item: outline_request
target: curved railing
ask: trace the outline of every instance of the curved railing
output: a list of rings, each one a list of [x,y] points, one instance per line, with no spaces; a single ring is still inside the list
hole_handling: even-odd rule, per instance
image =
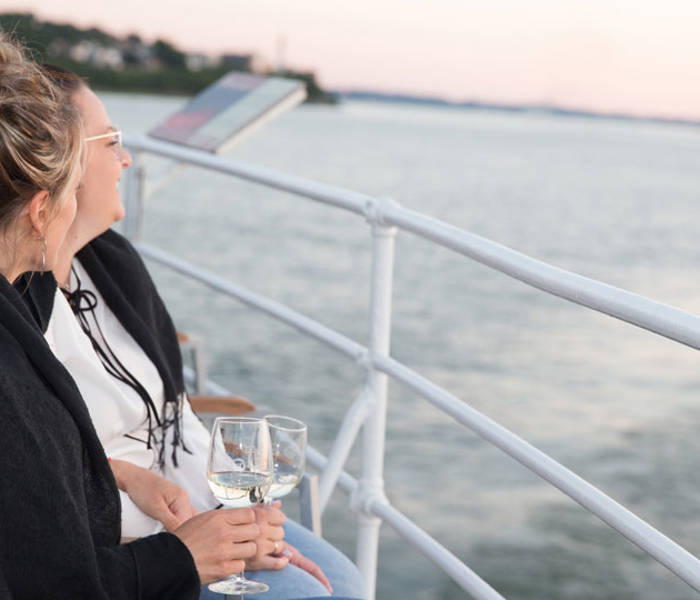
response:
[[[389,354],[394,238],[397,227],[413,233],[539,289],[700,350],[700,318],[676,308],[552,266],[491,241],[403,207],[392,201],[368,196],[140,136],[128,136],[127,142],[137,158],[127,177],[125,233],[134,240],[143,255],[292,326],[365,366],[368,375],[365,387],[346,414],[327,458],[310,448],[308,461],[321,471],[320,500],[323,509],[336,485],[351,495],[351,505],[358,516],[358,566],[365,577],[368,598],[374,598],[378,533],[383,520],[442,568],[463,589],[478,599],[503,598],[451,553],[390,504],[383,491],[383,463],[387,392],[387,376],[405,385],[578,502],[662,564],[695,589],[700,592],[700,561],[640,518],[536,448],[393,358]],[[370,311],[370,342],[368,348],[291,309],[139,241],[142,212],[143,169],[138,164],[138,154],[146,152],[252,181],[359,214],[367,220],[372,230],[372,277]],[[360,429],[364,428],[362,474],[358,481],[342,470]]]

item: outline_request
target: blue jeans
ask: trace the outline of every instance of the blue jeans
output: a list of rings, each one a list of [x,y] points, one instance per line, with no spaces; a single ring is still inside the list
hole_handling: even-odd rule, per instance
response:
[[[296,522],[288,519],[284,526],[286,540],[303,554],[318,564],[329,580],[334,591],[333,597],[363,598],[362,577],[353,563],[337,549]],[[289,565],[281,570],[263,570],[246,572],[246,578],[263,582],[270,586],[270,591],[249,597],[245,600],[290,600],[328,597],[329,593],[323,585],[313,576],[293,565]],[[223,600],[224,596],[210,591],[203,585],[199,600]]]

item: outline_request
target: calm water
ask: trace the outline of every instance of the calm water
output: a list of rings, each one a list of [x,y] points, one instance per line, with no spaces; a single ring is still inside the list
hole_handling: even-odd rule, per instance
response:
[[[235,158],[377,195],[382,195],[559,266],[700,314],[698,226],[700,222],[700,128],[555,117],[349,103],[339,108],[303,107],[284,116],[230,153]],[[552,455],[694,552],[700,555],[700,478],[696,475],[700,447],[700,372],[697,352],[536,291],[404,233],[397,237],[392,350],[394,356]],[[582,509],[411,393],[392,384],[385,479],[391,501],[464,560],[509,599],[691,599],[697,594]],[[145,238],[315,318],[364,344],[367,340],[369,233],[363,219],[261,187],[190,170],[148,200]],[[236,392],[308,421],[312,443],[326,452],[342,415],[364,383],[361,370],[318,343],[153,265],[152,270],[180,328],[207,339],[212,376]],[[378,597],[441,600],[465,597],[448,579],[385,526],[382,540]],[[130,130],[146,129],[182,103],[182,99],[109,95],[104,97],[115,122]],[[325,535],[353,555],[352,528],[344,496],[339,492],[324,520]],[[151,171],[160,172],[164,164],[153,161]]]

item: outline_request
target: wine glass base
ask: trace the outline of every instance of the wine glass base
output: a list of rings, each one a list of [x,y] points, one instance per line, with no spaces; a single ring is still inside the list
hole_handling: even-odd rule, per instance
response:
[[[208,585],[208,589],[214,592],[223,594],[240,595],[255,594],[265,592],[269,590],[269,586],[265,583],[237,578],[233,579],[226,579],[215,582]]]

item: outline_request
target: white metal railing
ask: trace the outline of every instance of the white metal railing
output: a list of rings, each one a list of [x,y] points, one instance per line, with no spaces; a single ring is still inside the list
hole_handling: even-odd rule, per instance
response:
[[[575,500],[672,571],[694,589],[700,592],[700,560],[569,470],[495,422],[389,356],[394,238],[397,227],[446,247],[541,290],[630,323],[700,350],[700,318],[681,310],[538,261],[506,247],[401,206],[391,200],[375,198],[141,136],[127,136],[127,145],[136,152],[134,168],[127,172],[127,209],[126,234],[136,241],[140,236],[142,206],[143,172],[138,165],[138,153],[146,152],[253,181],[363,215],[371,225],[373,262],[370,313],[370,343],[368,348],[289,308],[229,282],[151,246],[136,242],[143,255],[290,325],[362,364],[367,370],[367,384],[345,416],[328,458],[310,448],[308,461],[321,471],[320,496],[323,508],[336,484],[351,495],[351,505],[358,516],[358,566],[366,579],[367,598],[374,599],[378,532],[382,519],[438,565],[475,599],[503,598],[457,558],[387,502],[383,487],[383,468],[387,375],[408,387]],[[342,469],[360,429],[364,430],[362,476],[357,481]]]

